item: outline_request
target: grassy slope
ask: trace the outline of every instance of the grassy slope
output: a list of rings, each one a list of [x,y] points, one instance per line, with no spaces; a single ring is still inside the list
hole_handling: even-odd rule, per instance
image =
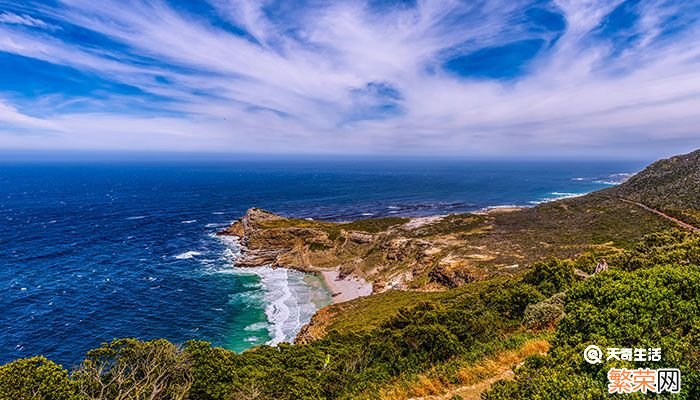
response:
[[[350,263],[365,272],[379,270],[387,277],[407,270],[413,273],[412,288],[435,288],[435,271],[439,270],[446,275],[459,271],[481,280],[488,277],[517,275],[533,262],[551,257],[566,258],[589,254],[590,265],[585,264],[580,267],[590,272],[595,265],[595,258],[617,254],[630,247],[645,235],[675,227],[672,222],[632,204],[614,197],[628,198],[667,210],[672,207],[678,209],[686,203],[685,212],[699,204],[700,150],[688,155],[660,161],[653,164],[623,185],[584,196],[543,204],[533,208],[512,212],[498,212],[485,215],[466,214],[450,215],[438,221],[412,229],[407,229],[402,226],[408,219],[395,218],[373,219],[341,224],[325,222],[287,219],[266,222],[266,228],[310,227],[324,229],[331,239],[337,238],[341,229],[380,233],[378,242],[346,248],[335,255],[341,263],[358,256],[362,258],[362,264]],[[322,319],[323,331],[337,330],[344,332],[370,329],[395,314],[399,309],[423,300],[440,300],[456,294],[428,292],[389,292],[329,307]],[[425,243],[440,251],[421,263],[415,262],[421,251],[406,251],[403,257],[388,257],[387,243],[398,238]],[[682,203],[674,201],[673,193],[679,193]],[[310,250],[318,250],[311,245]]]
[[[474,248],[483,248],[477,252],[485,253],[487,249],[496,249],[490,258],[470,260],[479,268],[499,275],[514,274],[525,269],[530,263],[550,257],[568,258],[585,253],[607,256],[628,248],[645,234],[673,227],[672,223],[632,205],[619,201],[590,195],[580,198],[545,204],[536,208],[488,216],[475,216],[471,215],[455,216],[444,223],[449,226],[466,226],[465,230],[450,230],[444,225],[426,227],[418,233],[423,238],[428,238],[427,231],[436,232],[437,237],[446,231],[458,236],[449,251],[469,257],[474,252]],[[376,326],[396,313],[399,309],[421,301],[448,300],[467,290],[468,285],[446,292],[392,291],[329,307],[324,323],[326,331],[337,330],[343,332],[366,330]],[[458,217],[472,222],[470,223],[454,223]],[[518,268],[502,267],[518,264]]]
[[[650,207],[658,209],[696,226],[700,225],[700,149],[690,153],[673,157],[655,162],[643,171],[629,179],[624,185],[609,189],[603,192],[604,194],[628,199],[642,203]]]

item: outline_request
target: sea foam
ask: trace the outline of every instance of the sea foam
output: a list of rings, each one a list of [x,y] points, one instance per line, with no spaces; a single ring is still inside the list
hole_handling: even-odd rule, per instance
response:
[[[195,251],[188,251],[183,253],[182,253],[175,256],[176,259],[190,259],[195,257],[201,255],[201,252]]]
[[[239,239],[234,237],[220,237],[226,245],[224,256],[229,262],[230,268],[223,272],[231,273],[235,275],[256,275],[260,281],[255,290],[237,294],[245,295],[248,299],[237,298],[231,300],[246,303],[253,299],[261,300],[267,321],[262,321],[246,326],[245,331],[255,331],[266,329],[270,338],[266,344],[273,345],[284,342],[292,342],[302,327],[308,322],[319,307],[331,303],[330,293],[320,283],[316,285],[308,283],[312,276],[299,271],[283,268],[273,268],[268,266],[244,268],[235,267],[235,261],[241,253],[241,249]]]

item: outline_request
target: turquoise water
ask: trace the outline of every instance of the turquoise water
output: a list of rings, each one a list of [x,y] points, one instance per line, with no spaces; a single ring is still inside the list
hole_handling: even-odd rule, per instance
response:
[[[224,259],[213,263],[210,273],[225,279],[229,275],[241,286],[251,290],[231,290],[230,302],[238,305],[242,304],[246,306],[246,312],[241,312],[236,320],[236,325],[244,328],[232,330],[224,339],[223,346],[240,352],[254,345],[265,344],[277,344],[281,342],[293,342],[295,336],[317,310],[331,303],[331,294],[320,276],[283,268],[258,267],[254,268],[235,268],[235,260],[240,249],[236,239],[223,237],[218,239],[225,243],[226,249],[223,254]],[[210,261],[203,258],[205,265]]]
[[[480,162],[413,160],[279,160],[270,159],[217,162],[106,162],[0,163],[0,310],[0,363],[41,353],[69,367],[81,360],[87,350],[118,337],[166,338],[180,344],[190,339],[201,339],[239,351],[254,345],[290,340],[315,309],[329,302],[328,293],[317,278],[292,271],[265,268],[241,270],[235,267],[237,243],[214,236],[216,232],[244,214],[249,207],[262,207],[288,216],[340,221],[373,216],[418,216],[477,210],[492,205],[528,205],[608,187],[641,168],[644,163],[620,162]]]

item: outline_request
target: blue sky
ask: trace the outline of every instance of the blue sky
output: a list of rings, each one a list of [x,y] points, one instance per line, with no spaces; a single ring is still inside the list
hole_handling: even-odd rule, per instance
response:
[[[72,0],[14,1],[0,0],[0,151],[121,150],[254,153],[296,153],[543,157],[654,157],[700,148],[700,1],[535,0],[298,1],[254,0]]]

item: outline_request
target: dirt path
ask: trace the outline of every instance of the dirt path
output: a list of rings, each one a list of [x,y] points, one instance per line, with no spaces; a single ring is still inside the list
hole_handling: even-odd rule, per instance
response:
[[[447,393],[442,395],[423,398],[420,400],[448,400],[456,396],[460,396],[461,399],[466,400],[480,400],[482,393],[487,391],[496,381],[508,379],[512,379],[514,373],[512,368],[505,369],[498,375],[488,379],[484,380],[472,385],[458,387],[453,389]]]
[[[465,383],[461,385],[441,388],[438,393],[422,396],[391,397],[392,399],[427,400],[448,400],[455,396],[459,396],[465,400],[479,400],[482,393],[488,390],[496,381],[512,379],[514,375],[513,369],[522,364],[526,357],[536,354],[545,354],[549,349],[549,342],[544,339],[531,339],[518,349],[504,351],[491,358],[483,360],[471,367],[466,367],[459,370],[456,375]]]
[[[647,206],[641,203],[626,199],[622,198],[617,198],[620,200],[627,203],[635,205],[669,220],[673,222],[679,226],[687,230],[694,232],[700,232],[700,228],[694,226],[671,216],[660,211]]]

